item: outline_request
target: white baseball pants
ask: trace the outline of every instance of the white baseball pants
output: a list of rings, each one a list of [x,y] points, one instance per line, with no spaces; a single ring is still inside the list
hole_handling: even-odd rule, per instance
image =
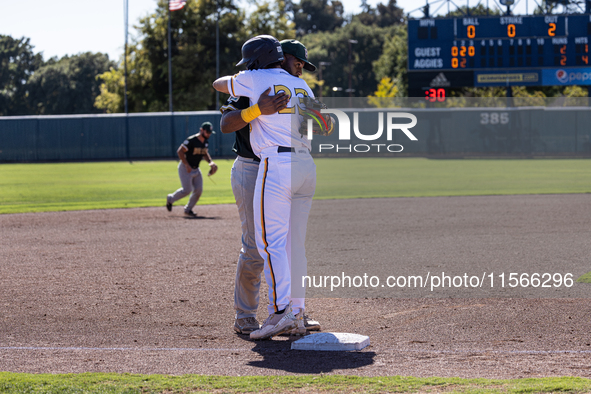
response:
[[[307,148],[294,148],[293,152],[278,152],[277,146],[264,149],[261,153],[261,157],[254,195],[254,214],[257,248],[265,263],[264,270],[267,283],[269,287],[268,293],[269,299],[268,314],[285,309],[291,300],[294,314],[305,307],[305,290],[302,286],[302,278],[307,272],[307,262],[305,254],[305,239],[308,219],[316,184],[316,166]]]

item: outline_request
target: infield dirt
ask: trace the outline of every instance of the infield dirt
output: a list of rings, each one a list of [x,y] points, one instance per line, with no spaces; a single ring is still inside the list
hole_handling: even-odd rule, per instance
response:
[[[290,336],[255,342],[233,332],[233,290],[236,260],[240,244],[240,225],[235,205],[197,206],[198,219],[185,219],[179,206],[169,214],[164,207],[155,208],[0,215],[0,371],[42,373],[101,372],[232,375],[272,375],[329,373],[365,376],[395,375],[506,378],[553,376],[591,376],[591,284],[578,284],[577,292],[554,292],[558,298],[539,298],[534,291],[518,293],[512,298],[495,298],[484,292],[473,292],[471,297],[387,298],[361,292],[356,298],[329,298],[322,291],[307,301],[309,315],[320,321],[324,331],[357,333],[370,336],[371,345],[362,351],[345,353],[290,351]],[[434,272],[452,260],[461,265],[468,261],[479,268],[494,261],[507,261],[522,272],[530,272],[537,261],[562,273],[567,265],[580,274],[590,271],[591,241],[591,195],[457,197],[315,201],[309,223],[308,252],[310,272],[323,272],[323,267],[359,267],[370,261],[394,262],[404,267],[418,267],[430,260]],[[263,282],[259,320],[265,319],[266,286]]]

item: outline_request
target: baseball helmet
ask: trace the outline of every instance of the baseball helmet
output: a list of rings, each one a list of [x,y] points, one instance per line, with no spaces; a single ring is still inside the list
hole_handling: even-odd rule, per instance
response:
[[[282,48],[278,40],[272,36],[268,35],[260,35],[247,40],[242,47],[242,60],[236,66],[245,65],[248,70],[262,69],[270,64],[283,61],[284,59]]]

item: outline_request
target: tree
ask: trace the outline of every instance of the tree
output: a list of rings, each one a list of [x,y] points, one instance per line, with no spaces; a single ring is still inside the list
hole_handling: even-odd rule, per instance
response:
[[[60,114],[72,114],[95,113],[100,112],[94,106],[95,99],[100,93],[100,83],[96,77],[115,65],[109,60],[108,55],[100,53],[93,54],[89,52],[71,56],[66,56],[59,60],[51,59],[43,66],[36,70],[34,74],[29,78],[27,86],[29,91],[28,102],[32,112],[39,115]]]
[[[295,24],[290,18],[289,14],[284,11],[292,4],[288,3],[284,0],[273,0],[271,1],[265,1],[261,3],[257,3],[257,8],[254,12],[250,14],[247,20],[248,28],[248,38],[264,34],[271,35],[280,40],[287,39],[291,39],[295,37]]]
[[[391,80],[388,76],[381,79],[381,80],[374,95],[368,96],[369,100],[369,103],[378,108],[385,108],[389,107],[392,103],[392,98],[397,97],[398,93],[398,88],[396,85],[396,81]]]
[[[294,14],[294,20],[296,27],[296,32],[299,37],[308,34],[324,31],[330,32],[341,26],[345,23],[343,4],[339,1],[335,0],[330,1],[328,0],[301,0],[299,5],[292,3]]]
[[[448,13],[445,17],[464,17],[468,15],[473,16],[497,16],[501,15],[501,11],[498,8],[494,9],[488,8],[484,5],[479,3],[477,6],[473,7],[462,6]]]
[[[403,97],[407,96],[408,88],[407,64],[408,60],[407,29],[405,25],[398,25],[385,39],[380,56],[373,64],[374,71],[377,79],[390,78],[395,82],[397,90],[397,95]]]
[[[559,0],[542,0],[540,4],[536,3],[538,6],[534,10],[534,15],[557,14],[580,13],[585,10],[585,1]]]
[[[397,6],[396,0],[389,0],[386,5],[380,3],[374,8],[369,5],[366,1],[362,3],[362,12],[354,16],[353,19],[359,20],[363,25],[375,25],[381,27],[386,27],[402,23],[404,20],[404,13],[403,9]]]
[[[174,109],[180,111],[215,109],[215,94],[211,84],[216,78],[216,28],[217,0],[189,0],[183,10],[171,12],[173,95]],[[128,81],[128,91],[129,107],[131,112],[143,112],[168,111],[168,65],[167,30],[168,16],[167,1],[159,0],[156,12],[142,19],[137,27],[140,37],[129,46],[128,61],[129,72]],[[240,57],[240,49],[246,38],[243,13],[237,9],[232,0],[220,0],[219,38],[220,42],[220,75],[233,74],[237,71],[235,65]],[[123,66],[101,75],[101,94],[96,101],[96,106],[110,112],[122,112],[123,80]]]
[[[121,72],[113,67],[111,67],[110,70],[98,76],[97,80],[101,82],[99,89],[101,93],[96,97],[94,105],[97,109],[100,109],[107,113],[116,113],[124,111],[124,79]]]
[[[30,39],[26,38],[15,39],[10,36],[0,35],[0,116],[13,115],[25,115],[29,113],[27,99],[28,95],[27,88],[27,82],[31,76],[42,64],[43,60],[41,54],[33,54],[33,46],[30,45]]]
[[[307,47],[310,61],[318,66],[320,61],[332,63],[323,71],[323,95],[328,95],[333,87],[341,88],[344,92],[349,86],[349,70],[351,74],[353,93],[354,97],[364,97],[376,91],[378,81],[373,69],[373,64],[380,56],[385,40],[390,36],[395,27],[382,28],[374,26],[366,26],[357,21],[352,22],[332,32],[320,32],[302,37],[302,41]],[[358,43],[351,43],[351,62],[349,66],[349,40],[353,40]]]

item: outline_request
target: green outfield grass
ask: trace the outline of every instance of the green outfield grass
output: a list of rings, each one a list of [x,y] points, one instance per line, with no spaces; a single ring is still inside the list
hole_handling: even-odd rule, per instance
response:
[[[178,161],[141,161],[137,162],[109,162],[42,164],[4,164],[0,166],[0,213],[8,213],[77,210],[164,206],[167,194],[176,190],[180,185],[177,169]],[[234,203],[229,179],[232,160],[216,160],[220,170],[211,179],[204,177],[204,193],[199,204]],[[206,164],[202,163],[201,168],[205,175],[210,168]]]
[[[328,159],[316,160],[317,164],[318,183],[316,197],[321,199],[346,198],[402,197],[493,195],[529,194],[586,193],[591,192],[591,160],[433,160],[418,158],[389,159],[385,158],[372,158],[368,159]]]
[[[420,158],[345,158],[331,159],[316,159],[318,179],[316,199],[430,196],[583,193],[591,193],[591,160],[432,160]],[[176,161],[141,161],[135,162],[64,163],[54,164],[0,164],[0,213],[10,213],[163,206],[166,195],[179,187]],[[234,203],[230,182],[231,160],[215,160],[220,168],[216,176],[204,178],[204,192],[199,204]],[[209,168],[204,162],[201,169],[205,174]]]
[[[60,375],[40,374],[21,374],[0,372],[0,393],[50,393],[54,394],[79,393],[193,393],[197,392],[234,393],[304,393],[308,392],[371,393],[439,392],[472,393],[582,393],[591,391],[591,380],[582,378],[551,378],[506,380],[443,378],[420,378],[395,376],[367,378],[363,377],[332,375],[308,376],[285,376],[263,377],[259,376],[235,377],[189,375],[177,376],[153,375],[107,374],[93,373]]]

